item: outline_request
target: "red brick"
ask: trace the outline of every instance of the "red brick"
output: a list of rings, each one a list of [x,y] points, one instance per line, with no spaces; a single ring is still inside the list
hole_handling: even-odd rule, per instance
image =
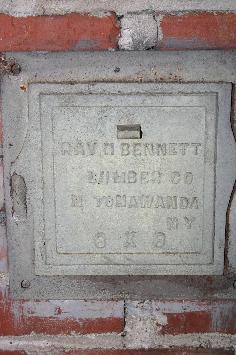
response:
[[[163,37],[160,41],[158,47],[162,49],[169,49],[173,50],[178,49],[231,49],[236,48],[236,13],[211,13],[204,12],[200,13],[189,13],[174,15],[164,15],[160,24]]]
[[[234,350],[218,349],[191,348],[182,348],[174,348],[166,349],[168,348],[150,349],[119,349],[115,350],[105,349],[83,350],[72,350],[64,351],[59,349],[54,352],[61,355],[124,355],[144,355],[142,354],[149,355],[234,355]],[[23,351],[9,350],[0,350],[0,355],[22,355],[27,353]],[[47,346],[45,349],[45,353],[51,353],[51,349],[47,352]]]
[[[2,273],[6,273],[8,270],[8,265],[7,248],[7,243],[6,239],[5,226],[1,225],[0,226],[0,272]],[[4,212],[4,208],[0,208],[0,213]],[[2,173],[2,169],[1,164],[0,162],[0,174]],[[0,176],[0,185],[1,183],[1,174]],[[1,185],[0,187],[1,189]]]
[[[114,350],[77,350],[66,352],[63,353],[63,355],[124,355],[162,355],[234,355],[234,350],[214,349],[192,348],[188,348],[182,347],[184,348],[174,348],[168,349],[164,348],[156,349],[140,349],[134,350],[130,349]]]
[[[126,302],[127,318],[131,318],[133,322],[138,321],[143,318],[151,318],[156,325],[160,334],[165,335],[169,334],[174,335],[196,333],[214,333],[216,332],[228,334],[236,334],[236,304],[233,300],[201,301],[202,300],[196,301],[152,301],[142,302],[132,301]]]
[[[62,51],[73,50],[71,51],[84,50],[100,50],[113,49],[117,47],[117,43],[119,32],[119,26],[115,16],[111,14],[103,17],[99,17],[87,15],[71,14],[60,16],[13,17],[7,15],[0,14],[0,51]]]
[[[193,348],[188,348],[184,347],[182,348],[174,348],[166,349],[168,348],[150,349],[119,349],[115,350],[105,349],[83,350],[70,350],[66,351],[60,350],[56,350],[56,353],[62,355],[124,355],[167,355],[234,355],[234,351],[225,349],[215,349]],[[27,354],[23,351],[18,351],[0,350],[0,354],[7,355],[20,355]],[[47,353],[52,353],[50,349]],[[45,347],[45,354],[47,350]]]
[[[212,328],[211,328],[213,332],[216,332],[235,335],[236,333],[236,302],[234,301],[226,301],[222,302],[215,302],[213,303],[212,316]]]
[[[13,335],[26,335],[32,333],[53,335],[81,333],[90,333],[123,332],[123,303],[121,302],[71,301],[33,301],[35,302],[14,301],[10,299],[8,290],[3,288],[0,301],[0,336]]]
[[[169,311],[163,310],[167,317],[167,324],[162,327],[161,334],[170,334],[174,335],[181,334],[193,333],[216,332],[230,334],[236,334],[236,305],[234,301],[212,301],[204,302],[200,301],[179,303],[179,311],[177,314],[175,311],[171,312],[171,303],[164,302],[168,305]],[[188,310],[183,310],[186,305],[188,306]],[[178,304],[175,301],[174,305]]]
[[[200,311],[196,312],[188,312],[168,314],[167,317],[167,325],[163,326],[162,330],[162,334],[172,334],[172,335],[192,333],[200,333],[209,332],[212,324],[211,313],[206,311]]]

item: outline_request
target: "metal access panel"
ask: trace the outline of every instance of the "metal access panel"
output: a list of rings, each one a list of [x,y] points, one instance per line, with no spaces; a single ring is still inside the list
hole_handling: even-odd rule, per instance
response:
[[[86,293],[95,298],[92,289],[110,275],[110,282],[123,277],[160,275],[223,275],[224,268],[226,211],[235,174],[233,137],[230,126],[231,96],[231,83],[189,83],[131,82],[108,80],[99,83],[94,73],[94,81],[87,82],[79,77],[80,61],[73,70],[75,76],[73,81],[68,81],[71,59],[69,54],[63,56],[64,73],[56,81],[55,67],[48,65],[44,55],[34,56],[18,55],[22,71],[18,76],[5,78],[2,85],[4,129],[4,163],[11,288],[16,298],[68,298],[68,294],[81,296],[82,279],[91,284]],[[110,61],[110,53],[105,60]]]

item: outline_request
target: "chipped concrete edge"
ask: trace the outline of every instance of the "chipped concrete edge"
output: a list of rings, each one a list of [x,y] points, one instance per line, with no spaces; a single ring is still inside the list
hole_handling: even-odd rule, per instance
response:
[[[236,182],[235,185],[234,189],[232,193],[232,197],[228,212],[228,255],[229,271],[234,273],[235,271],[236,273]]]
[[[45,15],[51,15],[55,14],[60,15],[73,12],[88,13],[99,13],[109,11],[115,12],[119,15],[131,12],[149,12],[156,11],[154,12],[189,11],[236,11],[236,4],[235,0],[204,0],[200,1],[178,0],[153,0],[131,1],[109,0],[91,0],[87,1],[73,0],[53,0],[49,1],[45,0],[31,0],[29,5],[29,0],[20,0],[16,1],[0,0],[0,12],[3,13],[16,16]]]
[[[126,336],[122,336],[122,334],[110,333],[94,334],[70,336],[38,336],[34,335],[24,336],[12,336],[0,337],[0,349],[5,351],[22,350],[26,351],[27,354],[34,354],[43,352],[45,354],[51,354],[53,350],[53,354],[61,354],[60,350],[78,350],[101,349],[150,349],[181,347],[199,348],[226,349],[236,350],[236,336],[215,333],[195,334],[172,335],[160,336],[156,335],[155,339],[152,339],[151,343],[147,341],[139,342],[140,338],[146,333],[144,328],[143,333],[134,334],[133,338]]]

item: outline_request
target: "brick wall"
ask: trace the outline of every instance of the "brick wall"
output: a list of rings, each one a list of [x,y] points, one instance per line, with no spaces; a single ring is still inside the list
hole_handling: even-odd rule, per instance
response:
[[[165,13],[159,14],[155,12],[152,14],[129,14],[122,16],[118,16],[113,13],[109,13],[97,16],[94,14],[81,14],[75,13],[53,16],[39,16],[17,17],[4,14],[0,14],[0,51],[58,51],[99,50],[108,50],[121,49],[125,50],[162,49],[174,50],[183,49],[236,49],[236,12],[188,12],[172,14]]]
[[[0,327],[0,354],[48,353],[53,354],[175,354],[233,354],[236,343],[236,303],[231,300],[153,301],[147,300],[108,302],[102,301],[71,300],[59,301],[55,300],[41,301],[13,301],[9,294],[6,233],[5,229],[3,188],[2,181],[3,170],[1,164],[0,175]],[[136,8],[137,4],[127,12],[119,5],[94,9],[95,4],[91,4],[91,13],[79,12],[77,7],[68,7],[65,1],[58,7],[42,2],[41,7],[37,1],[31,1],[32,8],[28,8],[22,0],[15,8],[0,1],[0,51],[40,51],[123,50],[236,49],[236,13],[229,8],[209,8],[208,1],[203,1],[206,9],[196,9],[176,8],[170,13],[162,8],[145,8],[145,0],[143,7]],[[231,225],[236,225],[230,213]],[[235,216],[235,209],[231,214]]]

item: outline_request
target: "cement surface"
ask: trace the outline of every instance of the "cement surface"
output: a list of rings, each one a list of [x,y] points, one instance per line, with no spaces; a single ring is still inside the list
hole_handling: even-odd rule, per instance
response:
[[[106,334],[97,334],[66,336],[38,336],[32,335],[28,336],[6,337],[1,337],[0,342],[1,350],[11,351],[14,350],[25,350],[29,354],[61,354],[61,351],[95,349],[141,349],[153,349],[162,347],[166,348],[181,347],[228,349],[236,349],[236,336],[217,333],[194,334],[172,335],[167,335],[163,336],[155,333],[153,337],[153,330],[150,334],[150,327],[141,319],[135,319],[134,329],[126,327],[128,333],[124,336],[121,334],[110,333]]]
[[[63,277],[63,275],[95,274],[99,275],[120,274],[196,274],[223,274],[223,264],[225,215],[232,188],[235,172],[231,162],[234,157],[234,146],[229,117],[231,84],[203,84],[210,81],[230,82],[235,80],[235,52],[202,52],[176,53],[105,53],[31,54],[9,54],[17,59],[22,68],[21,75],[3,79],[3,92],[10,97],[14,97],[11,108],[4,106],[4,117],[11,116],[11,120],[5,120],[5,183],[7,200],[8,232],[11,241],[10,256],[13,261],[10,265],[17,297],[58,298],[74,298],[75,294],[79,297],[111,297],[118,298],[130,293],[138,295],[140,291],[146,293],[145,287],[137,288],[136,280],[119,279],[113,288],[112,278],[95,282],[90,278],[84,287],[78,291],[76,279]],[[109,248],[104,246],[104,235],[97,235],[95,248],[105,248],[105,252],[119,252],[118,259],[103,260],[104,267],[99,269],[104,252],[96,254],[85,230],[91,229],[95,233],[95,223],[101,223],[102,217],[98,218],[92,205],[88,204],[91,215],[87,212],[78,216],[78,208],[82,207],[80,199],[74,199],[71,206],[67,206],[68,195],[75,195],[73,190],[78,189],[88,196],[95,192],[111,194],[110,187],[99,186],[91,188],[79,184],[83,177],[83,168],[90,165],[91,171],[105,166],[108,159],[111,168],[118,163],[122,171],[142,165],[145,171],[148,160],[138,156],[126,157],[126,165],[112,155],[108,158],[99,158],[99,167],[91,155],[86,164],[76,168],[76,161],[72,164],[78,154],[78,147],[69,144],[65,150],[60,149],[64,132],[72,140],[78,136],[79,141],[88,136],[91,143],[96,137],[98,144],[103,137],[115,139],[117,122],[124,124],[140,124],[143,130],[145,143],[149,136],[153,139],[154,132],[160,132],[160,137],[169,137],[172,143],[174,136],[181,144],[187,123],[188,137],[205,147],[204,159],[207,177],[203,179],[202,166],[197,162],[193,164],[193,159],[186,158],[185,172],[189,172],[189,163],[192,169],[197,168],[197,181],[208,181],[204,195],[209,205],[204,212],[206,224],[202,229],[207,231],[203,253],[198,261],[183,259],[178,261],[178,269],[173,266],[171,259],[159,261],[158,269],[147,264],[147,259],[142,260],[138,268],[135,264],[140,257],[133,252],[133,237],[126,241],[132,260],[121,261],[123,244],[121,229],[128,230],[127,218],[138,227],[153,225],[151,214],[142,212],[137,221],[129,211],[119,224],[114,222],[112,229],[115,238]],[[55,249],[54,226],[51,204],[55,200],[53,193],[55,184],[50,174],[53,170],[50,155],[54,151],[59,158],[58,170],[54,170],[54,178],[64,182],[56,186],[58,204],[56,230],[62,232],[57,249],[60,253],[52,254]],[[199,284],[191,282],[191,289],[186,280],[171,288],[174,294],[179,296],[186,291],[192,295],[200,296],[203,289],[198,289]],[[200,123],[192,132],[195,117],[199,123],[205,116],[201,112],[189,114],[185,117],[187,111],[180,114],[175,110],[180,106],[206,107],[206,131]],[[161,280],[157,289],[158,278],[150,284],[150,294],[167,294],[172,281],[166,278]],[[181,120],[177,125],[169,123],[162,110],[155,116],[152,106],[167,107],[172,102],[174,116]],[[211,248],[212,225],[214,177],[212,173],[216,168],[216,199],[214,252]],[[104,227],[110,229],[106,219],[116,222],[116,213],[110,211],[111,198],[103,209]],[[183,241],[176,244],[174,251],[178,254],[177,247],[187,252],[188,233]],[[140,81],[155,81],[162,80],[179,82],[174,84],[140,84]],[[218,122],[214,112],[216,91],[219,109]],[[73,229],[73,225],[84,237],[82,246]],[[30,288],[21,288],[21,280],[30,280]],[[192,185],[190,192],[195,193],[197,187],[202,186],[202,182]],[[188,239],[193,241],[202,232],[196,231]],[[150,253],[149,239],[145,238],[145,250]],[[181,81],[198,81],[202,84],[181,84]],[[217,137],[217,161],[215,155],[214,131]],[[67,252],[78,255],[73,264]],[[226,290],[223,286],[216,291],[223,297]],[[50,136],[53,132],[56,145],[53,149]],[[61,152],[67,152],[68,157],[61,162]],[[78,103],[84,107],[84,114],[78,112]],[[145,101],[149,109],[148,113],[142,112]],[[183,160],[177,158],[174,172]],[[49,119],[55,107],[54,123]],[[95,106],[109,111],[101,114]],[[99,81],[111,81],[108,85],[96,83]],[[213,253],[215,258],[212,264],[208,259]],[[164,157],[161,162],[164,167],[168,159]],[[31,260],[36,260],[36,274]],[[122,109],[117,109],[121,104],[130,108]],[[109,117],[109,126],[102,119]],[[195,246],[197,251],[202,243],[197,242]],[[134,193],[142,189],[139,183]],[[54,275],[50,280],[42,275]],[[69,114],[64,112],[68,109],[74,111]],[[183,131],[177,131],[183,123]],[[233,296],[233,290],[228,289],[229,294]],[[113,83],[122,80],[125,84]],[[89,153],[94,151],[90,144]],[[181,193],[186,192],[183,184]],[[26,91],[20,89],[23,83]],[[80,249],[85,255],[79,256]],[[191,135],[198,131],[197,137]],[[90,173],[91,182],[95,181]],[[174,197],[174,188],[170,187]],[[15,188],[20,193],[13,193]],[[141,107],[133,109],[132,105]],[[93,258],[87,256],[92,252]],[[191,94],[191,102],[187,101]],[[110,127],[114,120],[115,126]],[[189,182],[185,175],[184,181]],[[162,124],[157,120],[162,118]],[[112,268],[106,265],[108,261]],[[66,171],[70,172],[66,178]],[[75,240],[69,238],[76,236]]]
[[[107,12],[114,12],[119,15],[136,12],[157,12],[190,11],[236,11],[236,5],[235,0],[201,0],[203,1],[195,0],[139,0],[135,1],[105,0],[92,0],[88,1],[72,0],[54,0],[50,1],[44,0],[20,0],[16,1],[2,0],[0,2],[0,12],[16,16],[45,15],[62,14],[75,12],[86,13],[93,13],[97,15],[103,15]]]

